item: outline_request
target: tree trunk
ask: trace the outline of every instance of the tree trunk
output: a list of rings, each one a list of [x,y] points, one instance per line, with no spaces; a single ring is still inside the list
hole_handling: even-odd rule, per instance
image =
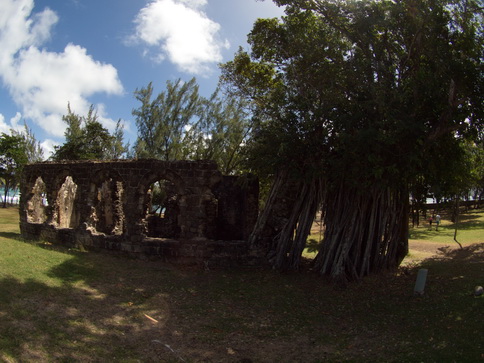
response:
[[[277,174],[273,182],[265,207],[259,217],[252,233],[249,238],[249,243],[254,250],[263,250],[269,262],[275,269],[284,270],[295,270],[299,269],[301,257],[317,211],[319,207],[323,193],[323,187],[321,179],[297,180],[291,179],[285,170]]]
[[[300,265],[301,256],[306,245],[310,231],[321,202],[323,194],[323,182],[316,178],[309,181],[302,181],[300,184],[300,190],[291,212],[290,216],[286,224],[274,242],[273,248],[276,254],[276,258],[273,264],[274,267],[281,270],[298,270]]]
[[[7,208],[7,200],[8,192],[10,188],[10,186],[8,182],[6,181],[4,185],[4,193],[3,208]]]
[[[259,215],[253,230],[248,239],[249,245],[254,249],[266,249],[271,242],[267,240],[272,238],[270,227],[269,229],[270,220],[275,213],[274,209],[276,208],[277,202],[283,193],[284,194],[285,186],[288,182],[287,173],[286,171],[280,171],[275,177],[272,183],[270,191],[264,207],[262,211]]]
[[[318,209],[322,206],[325,231],[321,247],[314,264],[316,270],[336,281],[357,280],[371,273],[397,267],[408,252],[408,227],[409,201],[407,189],[399,191],[391,189],[374,187],[362,193],[358,188],[345,188],[343,184],[336,192],[327,190],[324,181],[318,178],[297,181],[291,180],[287,173],[283,172],[276,176],[265,206],[249,239],[252,248],[264,251],[269,262],[275,268],[281,270],[297,270],[300,266],[301,256],[303,251]]]
[[[326,231],[320,251],[315,260],[315,269],[334,280],[344,283],[349,280],[358,280],[370,273],[395,268],[399,265],[408,252],[408,212],[409,204],[407,190],[400,191],[387,188],[373,187],[366,192],[361,192],[355,187],[349,188],[341,185],[335,193],[330,193],[324,206]]]
[[[456,195],[454,205],[453,219],[455,228],[454,229],[454,234],[453,238],[456,243],[458,244],[461,249],[463,248],[462,244],[457,240],[457,236],[459,220],[460,201],[460,197]]]

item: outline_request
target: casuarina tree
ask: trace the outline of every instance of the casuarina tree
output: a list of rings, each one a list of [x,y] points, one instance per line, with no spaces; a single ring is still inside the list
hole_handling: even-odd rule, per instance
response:
[[[245,99],[223,94],[218,88],[208,99],[200,96],[196,79],[192,78],[189,82],[183,82],[180,78],[174,82],[167,80],[166,89],[155,96],[152,82],[146,87],[135,91],[135,98],[141,102],[140,106],[132,111],[138,130],[138,136],[134,149],[135,157],[144,158],[154,158],[168,161],[185,159],[192,160],[210,159],[216,161],[221,171],[225,174],[232,174],[241,172],[241,163],[244,156],[241,151],[245,142],[250,129],[250,120],[247,114]]]
[[[51,159],[56,160],[88,160],[95,159],[104,160],[121,158],[127,150],[127,147],[123,145],[123,139],[124,135],[123,126],[120,120],[117,123],[113,135],[99,122],[97,114],[92,105],[89,110],[87,116],[81,116],[73,112],[69,104],[68,109],[68,114],[63,116],[63,121],[67,124],[67,128],[65,132],[65,144],[56,147]]]

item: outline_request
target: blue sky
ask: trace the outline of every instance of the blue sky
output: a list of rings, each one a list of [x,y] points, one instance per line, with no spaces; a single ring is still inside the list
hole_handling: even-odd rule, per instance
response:
[[[68,101],[76,114],[86,115],[89,106],[93,104],[103,125],[111,130],[119,118],[125,122],[125,138],[133,143],[137,132],[131,110],[140,106],[133,96],[135,89],[147,86],[152,81],[157,94],[162,91],[167,80],[188,80],[196,76],[202,95],[208,96],[215,90],[219,75],[218,64],[232,59],[239,45],[247,49],[246,36],[257,18],[280,16],[284,12],[270,1],[240,0],[0,0],[0,132],[8,132],[12,128],[22,127],[25,120],[43,146],[48,156],[54,145],[62,143],[65,129],[61,116],[67,112]]]

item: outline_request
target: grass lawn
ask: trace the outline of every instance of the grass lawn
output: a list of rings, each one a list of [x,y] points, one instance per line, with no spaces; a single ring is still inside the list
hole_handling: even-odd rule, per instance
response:
[[[262,269],[220,270],[179,267],[156,261],[126,259],[105,254],[80,252],[44,243],[24,243],[19,237],[17,209],[0,209],[0,361],[11,362],[39,361],[126,362],[428,362],[484,362],[484,331],[482,327],[484,296],[473,296],[475,285],[484,285],[484,244],[475,244],[483,234],[483,212],[470,214],[467,220],[476,225],[467,229],[478,239],[466,241],[465,227],[460,234],[464,248],[460,250],[445,250],[440,255],[392,273],[370,277],[341,290],[310,272],[284,274]],[[429,274],[425,294],[421,297],[413,296],[413,289],[417,272],[420,267],[429,268]],[[446,237],[445,223],[438,235],[421,227],[416,232],[419,240],[429,239],[442,246],[448,243],[433,236]]]
[[[457,225],[457,233],[456,237],[457,241],[463,245],[467,245],[471,243],[484,242],[484,214],[482,209],[480,210],[472,209],[460,215],[457,223],[451,222],[449,213],[442,213],[442,222],[437,231],[435,224],[435,222],[430,230],[427,221],[421,221],[419,227],[411,228],[410,231],[410,240],[429,240],[437,243],[454,244],[454,234]]]

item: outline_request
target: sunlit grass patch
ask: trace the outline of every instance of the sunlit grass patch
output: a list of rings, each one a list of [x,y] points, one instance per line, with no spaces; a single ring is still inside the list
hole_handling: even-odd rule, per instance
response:
[[[439,243],[455,243],[454,238],[455,231],[457,226],[457,232],[456,239],[462,244],[479,243],[484,241],[484,213],[482,209],[478,210],[473,209],[461,214],[455,224],[450,220],[450,216],[443,216],[441,225],[437,228],[434,222],[431,229],[427,221],[422,221],[419,227],[410,228],[410,239],[415,240],[430,240]]]

